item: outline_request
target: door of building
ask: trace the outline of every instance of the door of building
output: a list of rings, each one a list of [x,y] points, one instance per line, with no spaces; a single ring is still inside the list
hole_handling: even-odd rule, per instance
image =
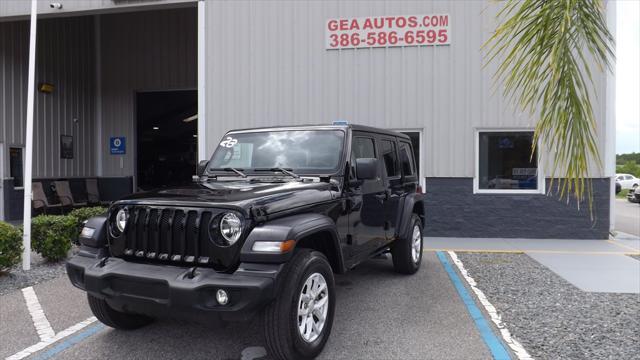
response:
[[[136,110],[137,114],[136,157],[137,168],[136,175],[136,185],[138,190],[148,190],[165,187],[186,185],[192,182],[192,176],[196,174],[197,162],[197,90],[180,90],[178,91],[164,91],[142,92],[137,93]]]

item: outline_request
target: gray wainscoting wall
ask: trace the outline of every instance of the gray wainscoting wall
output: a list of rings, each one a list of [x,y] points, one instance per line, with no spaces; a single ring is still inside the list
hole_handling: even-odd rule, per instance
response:
[[[582,203],[579,210],[574,200],[569,203],[555,195],[533,194],[473,194],[473,178],[426,178],[426,218],[425,235],[436,237],[461,237],[484,238],[492,237],[515,238],[555,238],[578,239],[607,239],[609,231],[609,206],[610,202],[609,179],[593,178],[593,220],[591,219],[589,207],[586,201]],[[546,187],[549,189],[549,180]]]

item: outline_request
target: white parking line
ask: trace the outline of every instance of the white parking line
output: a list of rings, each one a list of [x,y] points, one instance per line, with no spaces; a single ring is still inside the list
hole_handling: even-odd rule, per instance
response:
[[[454,263],[460,272],[462,276],[476,295],[480,303],[485,309],[494,323],[500,331],[502,337],[504,341],[514,352],[518,359],[523,360],[534,360],[531,356],[521,344],[511,336],[510,332],[506,327],[496,309],[490,302],[482,291],[478,288],[475,280],[471,277],[461,261],[459,259],[454,251],[448,251],[448,253]]]
[[[41,341],[45,341],[50,338],[54,337],[55,333],[50,324],[38,300],[36,293],[32,287],[27,287],[22,289],[22,291],[27,307],[32,319],[34,325],[39,336]]]
[[[45,340],[40,341],[40,342],[29,347],[17,353],[6,358],[6,360],[19,360],[27,357],[34,353],[39,351],[56,342],[82,329],[98,320],[94,317],[91,317],[66,329]]]

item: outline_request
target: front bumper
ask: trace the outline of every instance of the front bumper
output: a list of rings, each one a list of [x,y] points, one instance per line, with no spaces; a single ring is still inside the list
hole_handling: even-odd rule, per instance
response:
[[[197,268],[193,279],[188,268],[164,265],[157,265],[128,262],[118,258],[108,258],[102,267],[99,259],[80,254],[71,258],[66,265],[68,275],[73,285],[99,298],[105,299],[110,306],[119,311],[143,314],[155,317],[170,317],[205,322],[221,320],[228,321],[236,321],[249,320],[266,304],[275,298],[275,284],[283,264],[243,264],[232,274],[219,273],[209,268]],[[223,306],[217,303],[215,294],[218,289],[224,289],[229,295],[229,303]]]

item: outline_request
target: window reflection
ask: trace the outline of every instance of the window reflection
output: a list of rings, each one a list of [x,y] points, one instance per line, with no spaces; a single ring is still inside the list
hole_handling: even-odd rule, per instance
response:
[[[248,170],[255,169],[275,168],[277,167],[291,169],[297,172],[305,173],[334,171],[338,169],[344,140],[344,132],[339,130],[313,130],[303,131],[295,130],[291,131],[272,131],[230,134],[222,140],[215,152],[210,163],[209,169],[218,169],[230,167]]]

